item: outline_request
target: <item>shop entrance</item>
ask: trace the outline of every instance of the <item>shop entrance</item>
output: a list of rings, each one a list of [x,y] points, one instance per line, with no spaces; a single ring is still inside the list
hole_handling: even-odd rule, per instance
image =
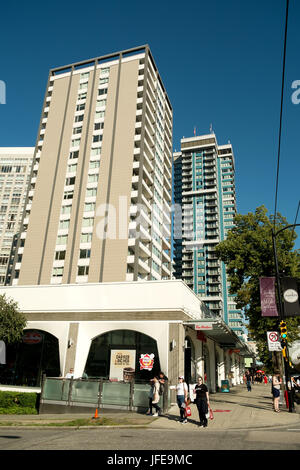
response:
[[[7,346],[6,351],[6,365],[0,365],[0,384],[31,386],[40,386],[43,373],[50,377],[58,377],[60,374],[59,349],[59,343],[57,338],[51,334],[45,331],[33,329],[25,330],[21,342]]]
[[[185,341],[185,345],[184,366],[184,375],[186,383],[189,384],[196,383],[196,376],[195,357],[194,346],[190,338],[186,336]]]
[[[203,345],[204,366],[204,375],[203,379],[209,390],[211,389],[210,384],[210,376],[209,357],[209,353],[208,349],[206,345]]]

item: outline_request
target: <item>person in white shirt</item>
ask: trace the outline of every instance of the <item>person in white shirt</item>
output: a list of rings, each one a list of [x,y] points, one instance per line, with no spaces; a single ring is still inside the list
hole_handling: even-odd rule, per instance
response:
[[[188,387],[185,381],[183,376],[178,377],[178,383],[176,387],[177,395],[177,402],[180,412],[180,422],[184,424],[187,423],[187,419],[185,416],[185,408],[188,396]]]
[[[159,381],[157,377],[154,377],[151,381],[151,387],[149,395],[149,413],[146,413],[153,416],[158,417],[156,416],[161,416],[161,409],[158,404],[160,399],[159,392]],[[155,409],[155,413],[152,415],[152,405]]]
[[[65,378],[70,378],[68,379],[73,378],[74,378],[74,369],[72,368],[70,368],[70,371],[66,374]]]

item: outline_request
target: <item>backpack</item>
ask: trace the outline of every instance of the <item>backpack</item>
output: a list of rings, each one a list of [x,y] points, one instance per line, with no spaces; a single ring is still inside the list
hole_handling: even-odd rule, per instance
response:
[[[160,396],[163,395],[164,391],[164,384],[162,383],[160,383],[159,390],[159,394]]]

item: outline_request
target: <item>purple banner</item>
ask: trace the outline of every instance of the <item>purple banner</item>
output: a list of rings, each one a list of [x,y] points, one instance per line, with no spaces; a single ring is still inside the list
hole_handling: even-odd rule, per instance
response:
[[[266,278],[260,278],[260,290],[261,304],[262,316],[278,316],[277,306],[276,306],[275,283],[275,277],[270,277]]]

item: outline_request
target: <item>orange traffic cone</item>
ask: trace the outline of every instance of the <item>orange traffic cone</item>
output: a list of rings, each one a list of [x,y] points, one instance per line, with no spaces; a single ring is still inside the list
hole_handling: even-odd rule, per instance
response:
[[[96,408],[95,414],[93,418],[91,419],[99,419],[98,412],[98,408]]]

